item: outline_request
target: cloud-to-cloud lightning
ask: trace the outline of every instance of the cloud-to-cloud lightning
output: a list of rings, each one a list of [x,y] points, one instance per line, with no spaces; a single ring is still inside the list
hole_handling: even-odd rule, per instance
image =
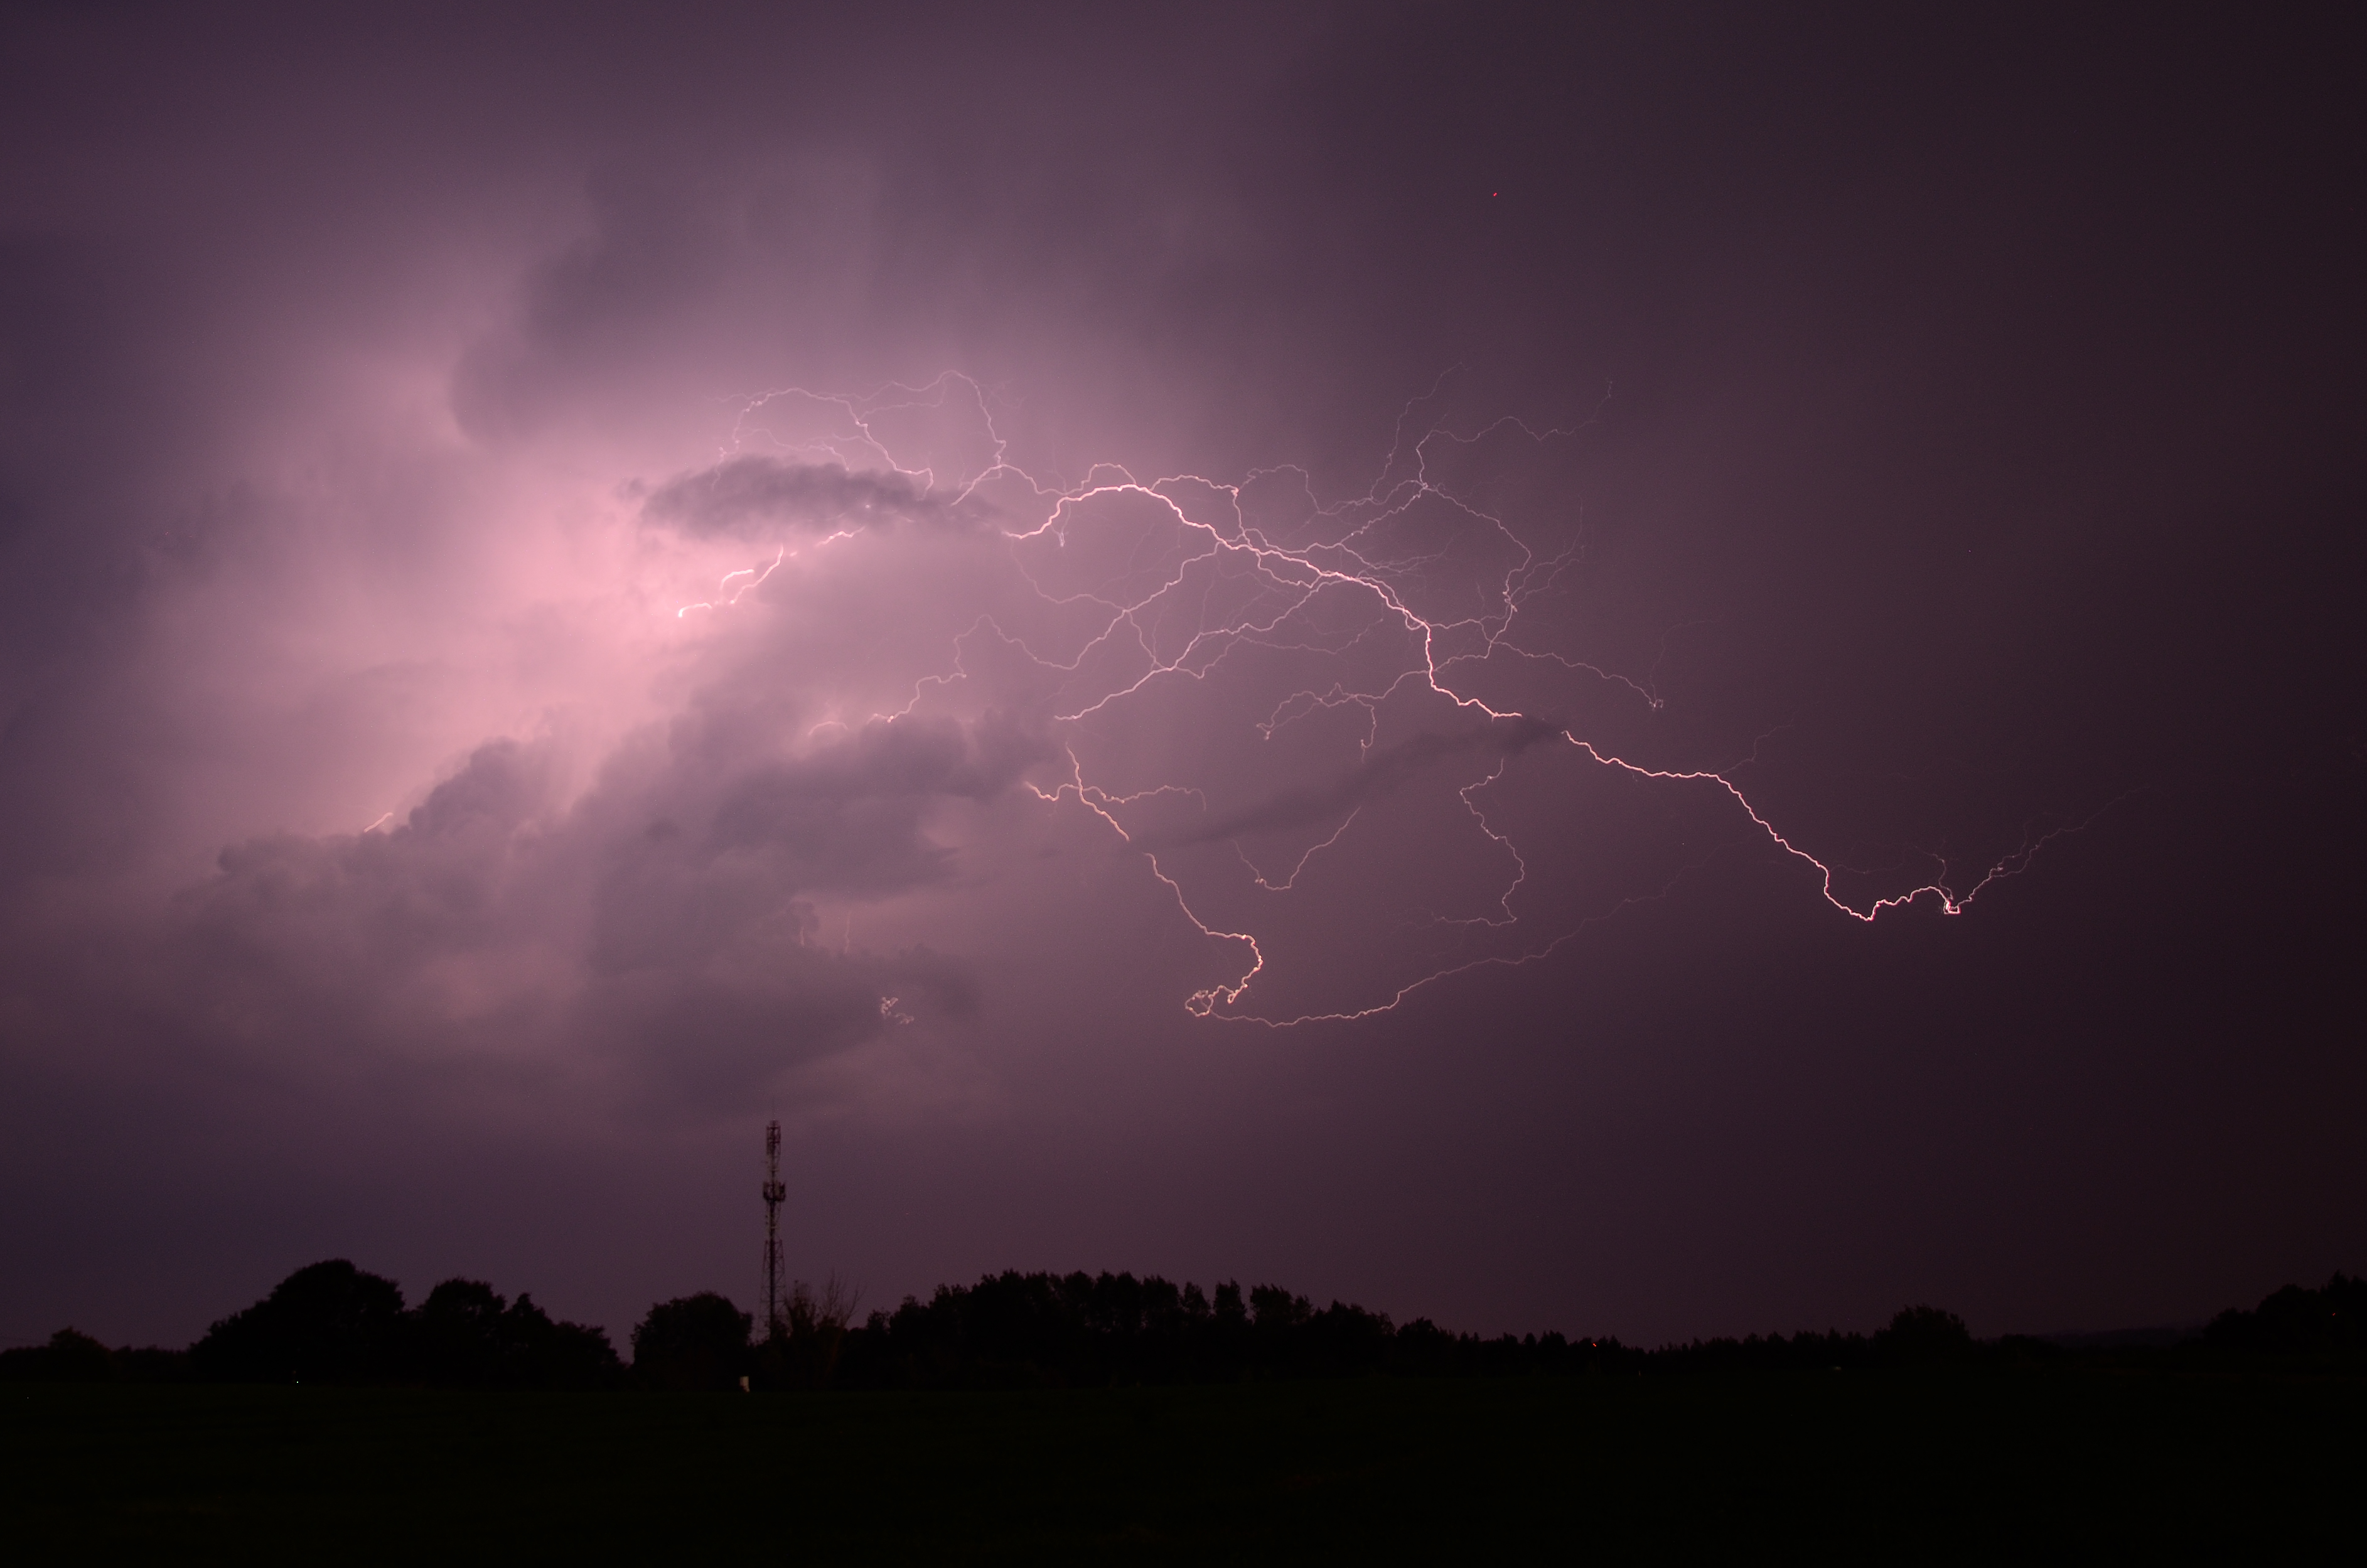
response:
[[[2044,838],[1984,860],[1966,882],[1936,855],[1931,875],[1852,901],[1837,889],[1837,868],[1781,830],[1747,795],[1733,770],[1636,758],[1572,716],[1611,700],[1648,715],[1663,705],[1649,686],[1557,647],[1555,602],[1580,563],[1571,497],[1507,472],[1564,456],[1573,433],[1507,419],[1457,433],[1410,405],[1379,474],[1364,494],[1324,504],[1303,472],[1285,468],[1231,483],[1186,474],[1147,480],[1105,465],[1075,484],[1047,483],[1009,462],[981,388],[951,374],[930,385],[852,397],[787,390],[751,399],[720,460],[648,492],[643,523],[700,537],[848,539],[903,522],[992,544],[998,569],[946,610],[945,666],[917,682],[911,702],[872,722],[900,724],[934,707],[1015,712],[1059,741],[1059,772],[1025,780],[1038,800],[1081,805],[1139,854],[1192,927],[1239,962],[1184,999],[1195,1016],[1276,1027],[1369,1017],[1450,972],[1534,960],[1606,913],[1662,892],[1699,855],[1560,921],[1523,909],[1534,869],[1521,832],[1492,821],[1484,798],[1531,756],[1552,750],[1602,774],[1704,798],[1738,819],[1760,844],[1804,865],[1829,908],[1861,923],[1923,901],[1955,915],[1991,883],[2023,869]],[[1452,937],[1414,941],[1333,1005],[1266,1006],[1272,900],[1342,901],[1302,885],[1327,858],[1398,866],[1399,927]],[[1455,802],[1460,843],[1390,841],[1355,832],[1368,809],[1424,792]],[[738,579],[752,592],[786,559],[786,541]],[[1478,867],[1490,892],[1424,890],[1425,881],[1467,884]],[[1531,543],[1538,527],[1559,537],[1550,550]]]

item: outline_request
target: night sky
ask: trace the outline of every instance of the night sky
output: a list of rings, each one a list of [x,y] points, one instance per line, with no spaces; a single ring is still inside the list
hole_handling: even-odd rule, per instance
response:
[[[762,1127],[782,1120],[790,1270],[859,1284],[866,1308],[1005,1267],[1240,1278],[1480,1332],[1557,1329],[1630,1340],[1876,1324],[1928,1300],[1988,1334],[2177,1324],[2367,1261],[2362,463],[2360,34],[2338,6],[2197,17],[2158,7],[1795,8],[1138,7],[186,6],[13,6],[0,54],[0,1344],[73,1324],[112,1342],[183,1343],[303,1263],[346,1256],[411,1291],[466,1274],[622,1335],[656,1297],[760,1290]]]

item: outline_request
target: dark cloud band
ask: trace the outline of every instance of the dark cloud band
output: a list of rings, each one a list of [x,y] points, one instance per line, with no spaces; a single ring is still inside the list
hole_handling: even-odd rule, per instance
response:
[[[787,528],[818,532],[897,521],[951,527],[963,513],[909,475],[894,472],[854,472],[838,463],[799,464],[760,455],[733,457],[708,469],[669,480],[651,492],[642,506],[643,517],[697,535],[752,534]]]

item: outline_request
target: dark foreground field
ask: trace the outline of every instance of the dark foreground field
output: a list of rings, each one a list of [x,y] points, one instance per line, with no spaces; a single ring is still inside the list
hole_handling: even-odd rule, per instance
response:
[[[2264,1549],[2356,1546],[2367,1382],[2356,1377],[2231,1378],[2061,1369],[2037,1373],[1801,1373],[1596,1381],[1364,1381],[1044,1392],[787,1395],[514,1394],[289,1387],[19,1385],[0,1389],[0,1526],[14,1562],[62,1561],[150,1548],[173,1560],[636,1557],[677,1561],[698,1548],[752,1549],[762,1561],[1193,1561],[1507,1551],[1569,1559],[1788,1553],[1950,1561],[2162,1550],[2258,1558]]]

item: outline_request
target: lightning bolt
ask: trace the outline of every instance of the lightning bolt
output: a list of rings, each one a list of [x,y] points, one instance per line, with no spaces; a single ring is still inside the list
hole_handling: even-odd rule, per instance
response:
[[[774,560],[759,568],[742,568],[723,574],[719,584],[716,600],[686,604],[676,609],[676,619],[685,619],[693,609],[710,611],[733,606],[746,594],[764,584],[790,554],[784,546],[777,551]],[[852,536],[850,531],[842,531],[822,541]]]
[[[1853,904],[1836,889],[1837,869],[1778,829],[1727,769],[1659,767],[1624,757],[1569,727],[1518,708],[1494,706],[1458,682],[1458,673],[1501,657],[1586,678],[1655,712],[1663,708],[1656,676],[1668,642],[1643,681],[1515,640],[1523,609],[1575,568],[1578,544],[1547,556],[1530,548],[1502,517],[1433,475],[1442,456],[1514,437],[1540,448],[1577,434],[1507,418],[1462,433],[1415,420],[1427,397],[1406,404],[1380,470],[1365,494],[1321,506],[1303,469],[1263,470],[1235,484],[1184,473],[1143,482],[1118,465],[1098,465],[1078,484],[1045,483],[1010,463],[985,389],[954,372],[920,387],[897,384],[860,396],[778,389],[744,399],[725,456],[759,444],[780,454],[895,472],[928,494],[965,503],[990,485],[1015,485],[1043,509],[1040,524],[1000,532],[1014,566],[1043,605],[1098,619],[1071,658],[1053,658],[985,615],[954,639],[950,667],[922,678],[899,715],[968,677],[964,644],[987,631],[1049,675],[1082,687],[1051,722],[1075,727],[1167,683],[1201,682],[1243,650],[1381,657],[1393,636],[1410,653],[1376,682],[1340,681],[1287,694],[1253,728],[1266,741],[1320,712],[1361,712],[1360,759],[1375,757],[1384,707],[1409,693],[1437,699],[1492,729],[1550,740],[1605,772],[1670,789],[1705,791],[1745,818],[1767,846],[1808,869],[1828,908],[1862,925],[1927,900],[1947,916],[1962,915],[1987,888],[2022,872],[2050,842],[2090,825],[2089,819],[2030,837],[1964,882],[1937,854],[1935,873],[1917,886]],[[1442,966],[1402,985],[1384,1002],[1351,1010],[1267,1017],[1243,1005],[1268,963],[1255,933],[1210,923],[1161,856],[1122,819],[1128,807],[1168,795],[1206,796],[1178,784],[1123,794],[1090,779],[1071,744],[1065,780],[1025,787],[1048,806],[1073,801],[1138,853],[1193,928],[1241,958],[1232,978],[1191,993],[1184,1006],[1195,1017],[1275,1028],[1371,1018],[1452,975],[1538,961],[1600,922],[1674,891],[1631,896],[1533,946]],[[1030,557],[1048,546],[1059,562],[1097,503],[1141,502],[1164,520],[1177,542],[1147,570],[1128,565],[1099,582],[1055,588]],[[900,464],[882,428],[889,415],[973,414],[984,436],[980,464],[942,485],[935,466]],[[1512,869],[1490,915],[1443,923],[1504,932],[1521,924],[1513,903],[1531,869],[1517,845],[1491,823],[1478,796],[1502,778],[1514,748],[1506,745],[1490,770],[1459,787],[1460,800],[1485,838],[1507,856]],[[1251,523],[1242,497],[1249,483],[1284,479],[1303,488],[1312,538],[1292,542]],[[1456,551],[1500,552],[1501,565],[1469,586],[1460,610],[1428,604]],[[1257,891],[1287,897],[1313,858],[1336,849],[1364,810],[1359,802],[1277,882],[1232,845]],[[763,584],[794,551],[726,576],[717,604],[730,605]],[[1117,661],[1138,673],[1094,686],[1089,669]],[[1401,528],[1420,507],[1433,509],[1451,526]],[[814,427],[784,435],[770,421],[786,414]],[[854,524],[827,536],[833,541],[864,531]]]

